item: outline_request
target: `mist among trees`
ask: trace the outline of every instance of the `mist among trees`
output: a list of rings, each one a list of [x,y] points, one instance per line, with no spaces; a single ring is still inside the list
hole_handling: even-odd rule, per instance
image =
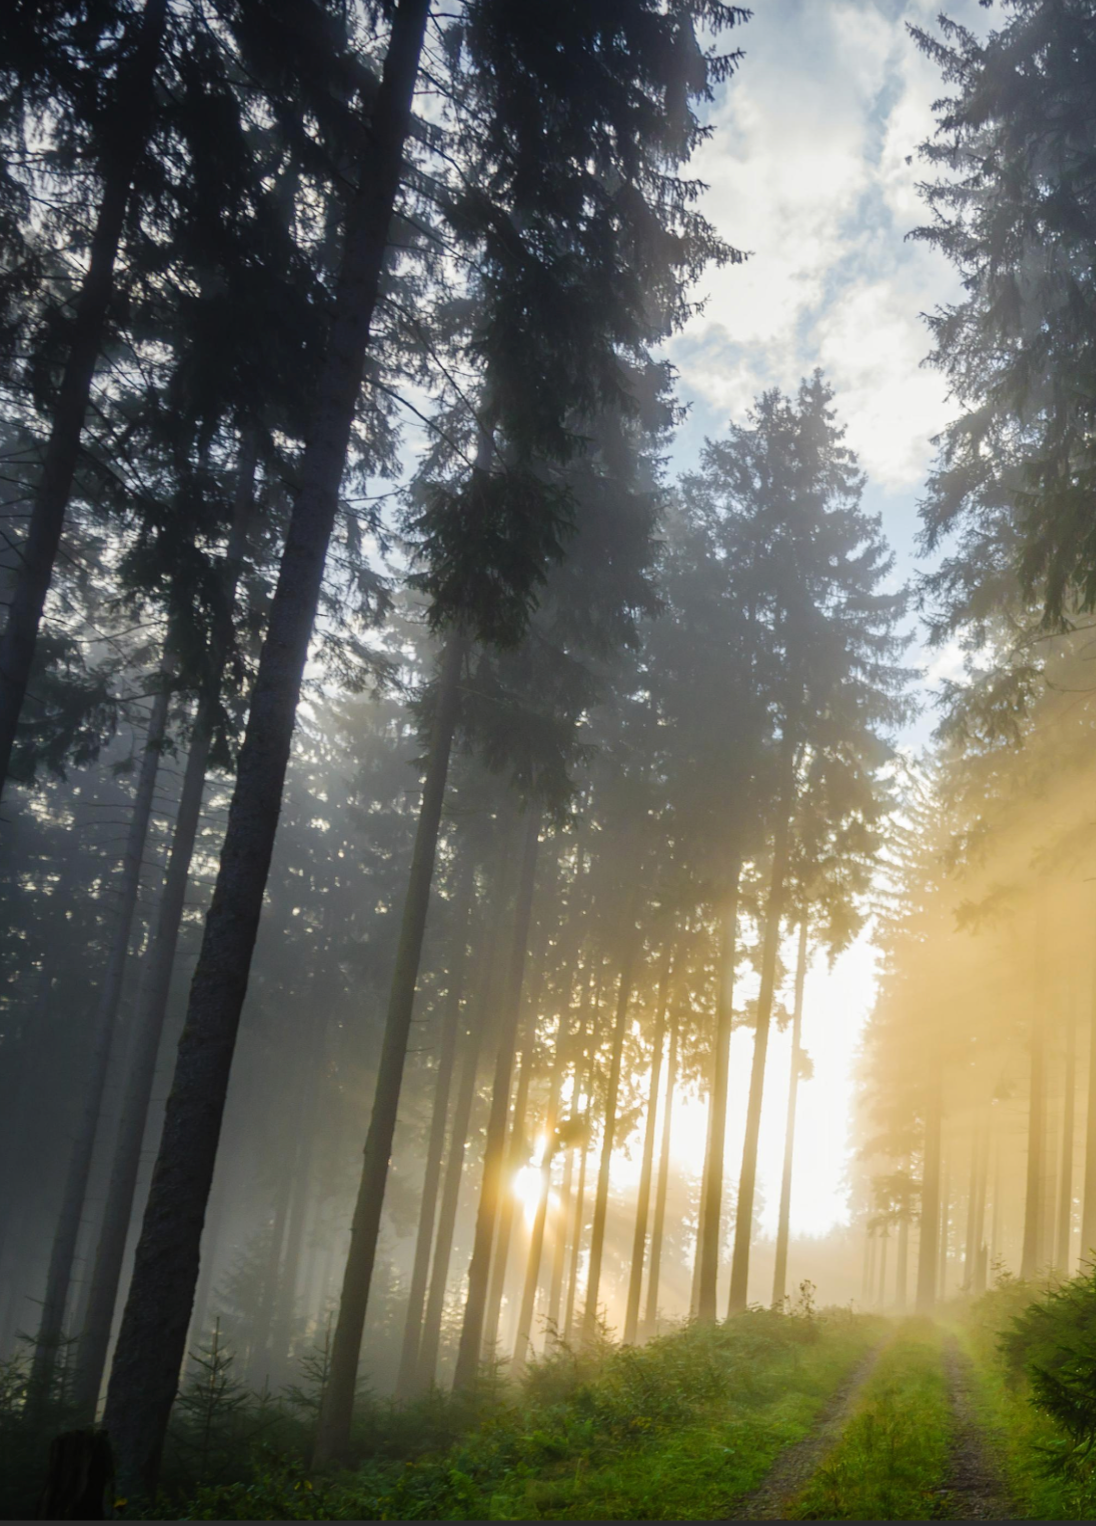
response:
[[[673,346],[702,308],[712,272],[765,258],[707,216],[700,152],[739,152],[715,109],[749,68],[750,12],[715,0],[331,4],[322,0],[11,0],[0,12],[0,773],[3,982],[0,998],[0,1508],[8,1517],[250,1519],[1092,1518],[1096,1429],[1096,835],[1093,824],[1096,411],[1096,9],[1091,0],[1003,0],[970,29],[947,17],[902,39],[939,77],[934,128],[918,159],[924,242],[958,278],[958,299],[928,315],[924,350],[949,399],[921,500],[917,565],[894,551],[848,429],[851,403],[822,368],[762,391],[694,449]],[[872,957],[876,973],[848,1094],[822,1092],[847,1172],[827,1234],[804,1234],[801,1099],[814,1086],[812,992],[857,1023],[849,961]]]

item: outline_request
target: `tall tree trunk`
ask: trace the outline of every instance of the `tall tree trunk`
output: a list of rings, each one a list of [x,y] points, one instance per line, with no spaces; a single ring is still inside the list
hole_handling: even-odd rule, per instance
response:
[[[657,1126],[658,1106],[672,967],[672,945],[668,939],[665,947],[657,1000],[656,1028],[652,1048],[652,1064],[648,1098],[640,1181],[639,1186],[623,1340],[625,1345],[635,1345],[638,1335],[642,1278],[645,1255],[654,1151]]]
[[[485,1143],[482,1179],[468,1279],[468,1289],[454,1378],[454,1390],[470,1390],[475,1384],[479,1369],[486,1315],[491,1254],[504,1184],[503,1175],[507,1120],[515,1044],[531,918],[539,837],[539,811],[529,807],[514,925],[508,984],[501,1027]]]
[[[1064,1066],[1064,1091],[1055,1265],[1064,1277],[1070,1276],[1073,1214],[1073,1166],[1075,1119],[1076,1065],[1076,1029],[1074,1013],[1071,1007],[1066,1024]]]
[[[116,924],[92,1026],[93,1044],[79,1125],[72,1144],[61,1207],[54,1238],[30,1378],[28,1405],[33,1411],[47,1399],[62,1334],[75,1254],[116,1029],[157,777],[166,729],[169,696],[166,670],[153,701],[123,860]]]
[[[94,1262],[87,1310],[81,1333],[72,1395],[74,1411],[83,1424],[93,1421],[101,1387],[129,1231],[157,1063],[164,1028],[192,858],[198,831],[215,714],[230,643],[237,590],[247,548],[248,529],[254,502],[256,443],[253,431],[242,442],[232,524],[221,579],[221,605],[211,644],[212,668],[208,690],[199,697],[153,940],[142,980],[133,1041],[104,1212]]]
[[[972,1291],[976,1294],[984,1293],[986,1285],[987,1255],[985,1243],[985,1215],[990,1144],[991,1114],[988,1106],[983,1115],[976,1192],[974,1228],[975,1259]]]
[[[454,930],[444,1016],[442,1023],[415,1252],[396,1389],[396,1399],[406,1399],[414,1393],[439,1186],[452,1077],[460,1020],[468,933],[473,897],[473,860],[467,854],[456,893],[457,925]]]
[[[409,1036],[453,734],[459,709],[460,679],[466,643],[456,631],[448,637],[431,733],[422,799],[369,1128],[364,1149],[362,1174],[351,1228],[351,1238],[331,1351],[329,1374],[317,1425],[313,1464],[320,1466],[345,1456],[349,1443],[359,1358]]]
[[[884,1225],[881,1236],[879,1280],[877,1305],[881,1312],[885,1310],[886,1300],[886,1280],[887,1254],[889,1242],[889,1228]]]
[[[525,1126],[529,1092],[535,1060],[535,1011],[529,1009],[525,1037],[520,1049],[519,1066],[510,1126],[505,1148],[505,1165],[502,1191],[495,1236],[481,1349],[485,1358],[497,1353],[500,1314],[509,1263],[509,1255],[517,1204],[512,1186],[519,1171],[524,1167],[527,1141]]]
[[[429,1289],[418,1355],[417,1392],[427,1391],[435,1384],[444,1306],[465,1156],[474,1102],[479,1060],[485,1033],[495,1024],[498,963],[490,940],[485,931],[482,939],[476,1001],[462,1047],[461,1074],[450,1132],[449,1154],[443,1185]],[[513,859],[511,840],[516,818],[504,836],[497,886],[493,898],[495,926],[503,921],[510,896]]]
[[[723,1226],[724,1170],[728,1103],[729,1059],[733,1013],[734,982],[737,957],[737,921],[740,866],[735,864],[732,873],[730,899],[726,914],[720,953],[720,968],[716,1001],[717,1018],[710,1087],[710,1127],[708,1133],[708,1159],[704,1176],[705,1195],[697,1257],[698,1264],[697,1317],[701,1322],[714,1323],[717,1317],[717,1282]]]
[[[797,1098],[801,1064],[801,1035],[803,1002],[808,946],[808,921],[805,913],[800,924],[796,970],[789,1089],[772,1300],[773,1308],[782,1308],[786,1297],[787,1265],[790,1225],[790,1203],[794,1156]]]
[[[896,1311],[905,1312],[908,1296],[909,1222],[907,1217],[903,1217],[899,1223],[897,1242],[897,1258],[895,1300]]]
[[[262,1277],[259,1300],[252,1331],[247,1363],[247,1379],[252,1389],[267,1385],[269,1380],[269,1349],[287,1229],[293,1181],[293,1174],[291,1169],[283,1172],[275,1194],[271,1236]]]
[[[1096,959],[1094,959],[1088,1028],[1088,1086],[1086,1104],[1084,1179],[1082,1204],[1080,1254],[1083,1261],[1096,1255]]]
[[[1044,1165],[1046,1134],[1046,1032],[1043,1011],[1044,994],[1041,990],[1035,993],[1031,1022],[1031,1050],[1029,1080],[1029,1118],[1024,1225],[1020,1275],[1022,1280],[1030,1280],[1043,1265]]]
[[[785,777],[780,814],[775,836],[771,880],[767,904],[755,1038],[736,1214],[729,1308],[731,1313],[743,1312],[747,1305],[758,1148],[768,1039],[775,988],[776,961],[779,949],[790,838],[792,805],[794,796],[794,757],[790,735],[785,744],[783,766]]]
[[[147,142],[152,122],[155,75],[160,61],[167,14],[167,0],[146,0],[133,53],[117,77],[114,100],[103,129],[105,148],[101,162],[102,192],[85,272],[77,299],[71,338],[26,539],[19,548],[20,569],[0,646],[0,790],[7,776],[45,604],[71,494],[94,373],[114,285],[114,269],[136,169]]]
[[[272,1323],[271,1346],[271,1359],[276,1368],[285,1362],[290,1351],[295,1317],[301,1257],[310,1197],[313,1151],[318,1119],[317,1099],[314,1094],[306,1110],[294,1167],[291,1199],[285,1239],[285,1252]]]
[[[161,1141],[110,1380],[105,1416],[117,1466],[119,1487],[131,1498],[154,1494],[163,1440],[177,1385],[198,1269],[201,1232],[214,1166],[231,1063],[271,858],[299,694],[377,298],[397,191],[430,0],[397,0],[380,86],[362,146],[360,180],[348,207],[343,255],[327,352],[316,388],[298,492],[288,530],[242,748],[215,889],[195,974]]]
[[[566,1153],[564,1173],[553,1229],[553,1255],[546,1320],[548,1341],[553,1345],[557,1344],[562,1334],[560,1322],[562,1307],[562,1297],[566,1262],[568,1221],[570,1216],[574,1186],[575,1148],[569,1148]]]
[[[609,1183],[612,1154],[615,1140],[622,1055],[633,985],[634,964],[639,952],[640,935],[635,924],[636,897],[626,932],[627,944],[621,970],[611,1052],[600,1159],[593,1220],[583,1319],[583,1340],[587,1344],[594,1339],[598,1318],[598,1301],[607,1217]]]
[[[540,1191],[531,1235],[515,1342],[512,1371],[520,1374],[527,1362],[549,1202],[551,1169],[555,1153],[554,1144],[558,1127],[559,1102],[567,1059],[570,1035],[565,1030],[567,1015],[564,1011],[560,1016],[549,1096],[545,1116],[545,1143],[541,1167]]]
[[[947,1285],[948,1260],[950,1244],[950,1210],[951,1206],[949,1172],[946,1162],[942,1168],[941,1177],[940,1235],[939,1244],[938,1296],[941,1301],[946,1300],[948,1290]]]
[[[677,1077],[679,1049],[679,1019],[675,1010],[671,1027],[666,1093],[660,1152],[660,1165],[651,1242],[651,1255],[644,1329],[648,1337],[656,1333],[662,1249],[669,1175],[673,1109]]]
[[[935,1305],[939,1238],[942,1087],[942,1063],[936,1060],[930,1079],[926,1104],[916,1302],[918,1313],[931,1313]]]

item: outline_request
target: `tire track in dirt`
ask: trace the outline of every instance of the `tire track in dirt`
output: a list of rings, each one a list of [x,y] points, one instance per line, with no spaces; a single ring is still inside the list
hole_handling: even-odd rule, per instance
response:
[[[1000,1461],[990,1438],[977,1418],[973,1395],[973,1369],[970,1359],[960,1348],[954,1335],[949,1335],[943,1346],[942,1355],[953,1422],[953,1439],[944,1484],[938,1491],[938,1508],[933,1511],[934,1518],[949,1520],[1016,1520],[1013,1504],[1009,1498]]]
[[[885,1338],[860,1360],[831,1397],[811,1432],[782,1451],[774,1461],[768,1473],[758,1486],[735,1501],[733,1513],[726,1518],[733,1521],[786,1520],[788,1506],[809,1480],[821,1461],[839,1440],[862,1390],[889,1340]]]

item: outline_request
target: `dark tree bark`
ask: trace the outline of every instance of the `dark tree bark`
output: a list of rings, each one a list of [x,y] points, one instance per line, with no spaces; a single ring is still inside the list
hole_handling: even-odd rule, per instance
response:
[[[621,970],[611,1051],[598,1179],[597,1183],[583,1319],[583,1341],[593,1341],[597,1324],[600,1283],[607,1215],[610,1168],[615,1135],[623,1047],[632,992],[634,964],[639,952],[639,934],[632,915],[625,935],[628,941]]]
[[[747,1306],[749,1271],[758,1149],[768,1041],[775,987],[775,972],[780,939],[790,838],[791,813],[794,796],[793,758],[790,735],[785,744],[784,767],[786,774],[782,805],[775,835],[772,872],[767,904],[755,1038],[736,1214],[729,1305],[730,1313],[742,1312]]]
[[[940,1202],[942,1079],[941,1064],[938,1060],[934,1065],[927,1092],[924,1125],[924,1144],[916,1301],[918,1313],[931,1313],[935,1305],[939,1238]]]
[[[513,942],[485,1143],[482,1180],[468,1280],[468,1290],[453,1385],[455,1390],[470,1390],[475,1384],[479,1370],[486,1316],[491,1253],[502,1195],[507,1117],[517,1028],[531,918],[539,838],[539,812],[529,806],[514,924]]]
[[[216,1156],[231,1064],[274,842],[299,693],[316,611],[398,187],[430,0],[398,0],[382,76],[362,148],[359,185],[351,195],[328,349],[316,389],[310,428],[240,758],[217,880],[195,976],[108,1392],[105,1419],[117,1460],[120,1486],[130,1499],[155,1491],[163,1439],[178,1382],[197,1274],[201,1232]]]
[[[567,1231],[574,1187],[575,1149],[570,1147],[566,1152],[563,1180],[553,1226],[552,1251],[552,1262],[546,1318],[547,1330],[547,1339],[550,1345],[557,1344],[562,1332],[560,1322],[567,1247]]]
[[[210,690],[199,698],[153,939],[142,982],[133,1042],[105,1207],[95,1256],[88,1303],[78,1349],[72,1400],[75,1413],[83,1423],[94,1419],[104,1371],[130,1224],[159,1051],[161,1044],[192,859],[199,826],[215,710],[215,696],[220,692],[253,504],[256,452],[253,436],[242,445],[233,518],[222,576],[222,602],[213,642]]]
[[[351,1239],[332,1347],[328,1380],[318,1422],[314,1456],[317,1467],[345,1456],[348,1449],[359,1358],[409,1036],[453,734],[459,709],[461,671],[467,642],[454,632],[447,643],[431,733],[423,793],[370,1123],[365,1145],[362,1174],[351,1229]]]
[[[528,1358],[536,1296],[539,1280],[550,1193],[550,1179],[558,1121],[559,1103],[567,1057],[569,1035],[565,1031],[566,1014],[561,1014],[548,1101],[545,1114],[545,1147],[541,1167],[540,1191],[531,1234],[513,1355],[512,1373],[521,1374]]]
[[[428,1137],[415,1252],[396,1389],[396,1399],[410,1398],[417,1386],[417,1368],[445,1136],[460,1019],[469,926],[472,908],[474,863],[467,855],[455,897],[457,905],[457,925],[453,934],[445,1009],[442,1021],[430,1127]]]
[[[652,1047],[652,1064],[645,1126],[644,1141],[630,1271],[623,1340],[625,1345],[634,1345],[638,1337],[640,1302],[645,1253],[659,1098],[673,959],[671,944],[668,939],[664,952],[658,990],[656,1027]]]
[[[1071,1009],[1066,1021],[1064,1067],[1064,1097],[1063,1104],[1055,1266],[1066,1277],[1070,1276],[1073,1212],[1073,1165],[1075,1118],[1076,1068],[1076,1033],[1075,1020]]]
[[[73,1141],[47,1275],[47,1280],[30,1377],[28,1405],[34,1411],[49,1393],[62,1334],[78,1238],[115,1036],[156,782],[166,729],[169,695],[166,671],[153,701],[123,860],[116,924],[92,1025],[93,1044],[80,1120]]]
[[[787,1264],[790,1224],[790,1204],[794,1155],[797,1098],[801,1061],[801,1036],[803,999],[807,958],[808,925],[805,914],[800,925],[796,970],[789,1089],[775,1263],[772,1302],[774,1308],[782,1308],[786,1296]]]
[[[723,1223],[723,1185],[728,1101],[729,1059],[733,1013],[734,980],[737,951],[737,913],[740,867],[736,864],[732,872],[730,896],[721,939],[720,964],[716,1004],[716,1032],[713,1047],[710,1089],[710,1122],[704,1178],[704,1201],[697,1255],[697,1316],[702,1322],[714,1323],[717,1317],[717,1289],[719,1257]]]
[[[679,1019],[675,1010],[671,1025],[666,1092],[662,1132],[659,1173],[651,1240],[651,1254],[644,1331],[648,1338],[656,1332],[663,1238],[669,1175],[673,1109],[677,1078],[679,1051]]]
[[[151,129],[154,100],[154,79],[160,61],[167,14],[167,0],[146,0],[132,57],[118,75],[114,101],[103,131],[102,192],[85,273],[77,299],[71,339],[26,538],[19,549],[20,569],[0,646],[0,790],[7,776],[45,604],[71,494],[94,373],[114,285],[114,267],[131,194],[133,178]]]

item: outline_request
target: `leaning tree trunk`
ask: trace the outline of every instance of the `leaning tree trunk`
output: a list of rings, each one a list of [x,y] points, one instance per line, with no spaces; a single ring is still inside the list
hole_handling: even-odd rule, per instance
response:
[[[701,1322],[714,1323],[717,1317],[717,1282],[723,1219],[723,1187],[728,1103],[729,1059],[733,1013],[734,982],[737,948],[737,911],[740,868],[736,863],[733,870],[730,899],[723,931],[716,1004],[717,1015],[710,1087],[710,1126],[708,1132],[706,1168],[704,1174],[704,1196],[697,1250],[697,1317]]]
[[[606,1096],[604,1123],[593,1219],[583,1318],[583,1341],[589,1344],[596,1333],[599,1290],[607,1216],[610,1169],[615,1135],[623,1047],[633,983],[633,968],[638,952],[639,934],[632,917],[626,932],[628,942],[621,970]]]
[[[939,1237],[940,1201],[942,1082],[942,1062],[938,1059],[934,1064],[927,1091],[924,1126],[924,1143],[916,1299],[918,1313],[931,1313],[935,1304]]]
[[[539,839],[539,811],[529,807],[517,901],[508,982],[500,1034],[484,1150],[483,1171],[468,1278],[468,1288],[453,1386],[456,1391],[472,1389],[478,1377],[486,1315],[491,1252],[503,1189],[503,1167],[515,1043],[531,917]]]
[[[62,1333],[75,1255],[117,1023],[157,777],[167,722],[169,691],[166,670],[161,675],[161,686],[153,701],[123,861],[117,921],[92,1026],[93,1045],[79,1125],[72,1144],[61,1207],[51,1253],[30,1378],[28,1406],[34,1412],[48,1397]]]
[[[775,974],[783,913],[784,891],[789,852],[792,807],[794,795],[793,757],[789,738],[785,748],[784,765],[786,780],[779,820],[775,836],[772,871],[767,907],[754,1046],[737,1205],[729,1303],[729,1313],[745,1311],[747,1302],[758,1150],[768,1039],[775,988]]]
[[[1064,1095],[1055,1264],[1058,1271],[1066,1278],[1070,1275],[1073,1211],[1073,1169],[1076,1077],[1076,1026],[1072,1010],[1066,1024],[1064,1070]]]
[[[89,249],[88,262],[77,298],[69,347],[26,537],[19,549],[19,572],[0,646],[0,790],[9,773],[12,751],[34,657],[35,648],[72,489],[93,378],[114,285],[114,269],[136,169],[149,137],[154,105],[154,79],[160,61],[167,14],[167,0],[146,0],[132,59],[118,74],[115,98],[104,127],[105,150],[102,161],[102,195]]]
[[[221,579],[220,606],[212,643],[210,686],[199,698],[153,939],[139,997],[135,1031],[106,1200],[93,1267],[88,1304],[80,1338],[72,1399],[80,1423],[93,1421],[101,1387],[134,1202],[142,1152],[185,903],[191,864],[198,831],[216,706],[229,649],[237,590],[246,552],[248,528],[253,507],[256,452],[253,434],[242,445],[233,517]]]
[[[486,1033],[495,1021],[498,968],[491,942],[485,933],[482,940],[476,1002],[462,1047],[461,1074],[450,1132],[449,1155],[443,1184],[429,1289],[418,1354],[416,1388],[421,1393],[435,1385],[444,1307],[465,1157],[475,1097],[479,1058]],[[501,923],[510,897],[512,863],[511,836],[508,831],[502,845],[502,860],[493,903],[496,909],[494,925]]]
[[[659,1175],[651,1240],[651,1254],[644,1331],[649,1338],[656,1332],[658,1315],[658,1300],[661,1271],[661,1261],[669,1175],[673,1109],[677,1078],[679,1049],[679,1019],[675,1010],[671,1025],[666,1094],[660,1151]]]
[[[669,999],[669,986],[672,969],[672,948],[668,939],[664,953],[657,1000],[656,1028],[654,1037],[641,1169],[633,1243],[623,1340],[625,1345],[634,1345],[638,1337],[639,1315],[657,1121],[659,1094]]]
[[[446,1128],[463,993],[463,980],[473,893],[473,863],[469,854],[466,858],[456,896],[458,908],[450,965],[448,988],[442,1025],[413,1266],[396,1389],[396,1399],[406,1399],[415,1392],[417,1368]]]
[[[466,644],[462,636],[453,632],[447,643],[429,747],[423,794],[396,959],[371,1119],[364,1149],[363,1169],[351,1229],[351,1238],[331,1352],[329,1374],[318,1421],[314,1453],[316,1467],[344,1456],[348,1447],[361,1344],[409,1037],[452,740],[459,708],[461,671]]]
[[[801,1066],[801,1035],[803,1002],[807,957],[808,923],[806,913],[801,920],[796,970],[789,1089],[772,1300],[773,1307],[779,1309],[783,1307],[786,1296],[787,1265],[790,1225],[790,1204],[793,1168],[798,1086]]]
[[[130,1498],[154,1493],[167,1423],[176,1391],[197,1275],[202,1226],[213,1173],[232,1058],[268,876],[301,683],[318,601],[398,189],[430,0],[397,0],[382,77],[360,155],[360,183],[351,196],[327,353],[316,386],[298,492],[290,521],[240,758],[213,900],[207,919],[128,1297],[112,1369],[105,1418],[117,1461],[119,1486]]]

